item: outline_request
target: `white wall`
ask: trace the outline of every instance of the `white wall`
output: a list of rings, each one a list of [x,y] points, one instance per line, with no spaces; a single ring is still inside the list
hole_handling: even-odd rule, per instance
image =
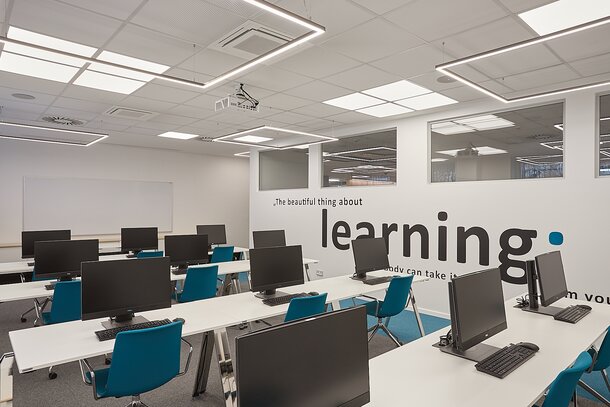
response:
[[[67,177],[151,181],[165,181],[173,183],[173,233],[195,233],[195,225],[205,223],[226,223],[228,241],[237,245],[246,245],[248,241],[249,169],[247,159],[191,154],[164,150],[99,144],[86,148],[7,140],[0,140],[0,245],[20,243],[23,220],[22,214],[23,202],[23,180],[24,176]],[[20,254],[20,249],[0,249],[0,261],[16,260]],[[116,236],[101,236],[107,238],[118,237],[119,231]]]
[[[352,239],[363,233],[356,230],[356,223],[364,221],[372,223],[378,237],[383,223],[397,223],[400,231],[390,235],[390,264],[406,269],[437,271],[441,274],[464,273],[499,265],[500,236],[506,229],[517,228],[537,231],[532,249],[523,256],[511,255],[510,259],[525,260],[543,252],[560,249],[563,255],[569,288],[577,293],[580,299],[585,299],[585,294],[602,295],[605,302],[610,294],[610,266],[607,260],[607,228],[610,223],[610,212],[606,209],[610,198],[610,178],[596,178],[596,94],[593,90],[566,94],[565,173],[562,179],[485,181],[429,184],[429,166],[428,122],[432,121],[532,104],[516,104],[506,105],[490,100],[475,104],[461,104],[451,110],[399,120],[334,130],[337,136],[397,126],[398,182],[395,186],[320,188],[320,146],[311,147],[309,190],[257,191],[257,154],[251,154],[251,229],[286,228],[288,243],[303,244],[305,256],[320,259],[319,267],[326,277],[353,273],[353,259],[351,250],[337,250],[330,241],[327,248],[322,247],[322,208],[328,209],[328,230],[337,220],[347,221],[352,231]],[[466,264],[458,263],[456,257],[457,229],[460,225],[466,228],[480,226],[488,232],[490,240],[490,266],[479,265],[478,246],[473,238],[468,244],[468,256]],[[435,279],[417,287],[419,306],[434,312],[447,313],[447,280]],[[414,236],[411,257],[403,257],[402,246],[402,224],[424,224],[430,232],[430,258],[421,259],[418,238]],[[277,205],[276,198],[362,198],[362,206],[324,207],[317,204],[303,207]],[[437,255],[438,226],[448,226],[448,246],[447,261],[439,261]],[[547,238],[551,231],[561,231],[566,239],[561,246],[552,246]],[[527,290],[523,285],[505,284],[505,296],[516,295]],[[438,221],[437,214],[442,211],[449,213],[447,222]],[[519,238],[511,238],[511,245],[519,246]],[[517,275],[519,270],[511,267],[509,274]],[[346,237],[340,242],[350,242]]]

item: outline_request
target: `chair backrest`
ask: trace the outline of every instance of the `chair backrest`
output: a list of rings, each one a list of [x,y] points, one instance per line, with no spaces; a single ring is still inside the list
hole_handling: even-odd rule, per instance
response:
[[[150,251],[141,251],[136,254],[137,259],[144,258],[161,257],[165,256],[163,251],[156,250],[152,250]]]
[[[213,263],[228,262],[233,260],[234,246],[220,246],[214,248],[212,254],[210,262]]]
[[[542,407],[568,407],[571,400],[577,384],[583,374],[591,365],[592,359],[588,352],[582,352],[571,367],[561,372],[553,382],[550,387]]]
[[[81,319],[81,283],[80,279],[75,281],[61,281],[56,284],[54,290],[52,306],[50,313],[50,322],[54,324],[64,322],[79,320]]]
[[[326,311],[326,304],[327,292],[313,296],[301,297],[291,299],[284,322],[288,322],[297,319],[304,318],[323,313]]]
[[[596,361],[593,370],[598,371],[607,369],[610,365],[610,327],[600,347],[598,352]]]
[[[216,295],[218,272],[218,266],[192,266],[188,268],[184,284],[184,288],[179,298],[179,302],[187,302],[216,297]]]
[[[384,317],[397,315],[405,309],[407,301],[408,300],[413,279],[413,275],[407,276],[395,276],[391,281],[378,315]]]
[[[174,322],[167,325],[157,327],[138,330],[120,332],[117,336],[112,356],[112,363],[109,369],[106,390],[107,395],[113,397],[120,397],[132,395],[138,395],[152,390],[168,382],[178,374],[180,369],[180,345],[182,329],[182,322]]]

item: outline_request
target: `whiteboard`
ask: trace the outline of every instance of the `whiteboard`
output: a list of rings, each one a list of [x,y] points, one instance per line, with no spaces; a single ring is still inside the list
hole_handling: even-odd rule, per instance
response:
[[[172,230],[173,208],[173,184],[169,182],[154,182],[99,179],[59,178],[24,177],[23,216],[23,230],[71,229],[73,235],[92,235],[119,234],[122,227],[158,227],[159,231],[168,232]]]

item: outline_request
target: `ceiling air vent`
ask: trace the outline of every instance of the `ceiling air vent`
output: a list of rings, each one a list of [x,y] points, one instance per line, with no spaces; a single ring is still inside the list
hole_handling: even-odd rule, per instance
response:
[[[68,126],[81,126],[85,124],[86,122],[81,120],[69,118],[70,117],[58,116],[45,116],[41,118],[43,119],[42,120],[47,122]]]
[[[141,110],[136,109],[114,106],[107,111],[103,114],[113,117],[131,120],[145,121],[159,114],[158,113]]]
[[[224,52],[236,56],[249,59],[266,53],[286,43],[293,39],[291,37],[278,31],[251,21],[247,21],[208,47],[211,49]]]

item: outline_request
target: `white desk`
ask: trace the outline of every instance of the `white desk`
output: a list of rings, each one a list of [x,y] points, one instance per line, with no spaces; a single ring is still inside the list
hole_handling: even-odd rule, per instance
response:
[[[592,312],[576,324],[555,321],[552,317],[526,312],[513,308],[516,301],[512,299],[506,302],[508,329],[487,340],[486,344],[502,347],[510,343],[529,342],[537,344],[541,349],[537,354],[502,380],[477,371],[474,366],[474,362],[444,353],[432,346],[448,328],[436,332],[372,359],[370,365],[371,403],[366,406],[377,407],[399,405],[405,403],[415,406],[436,406],[469,407],[485,406],[504,407],[529,407],[540,398],[559,372],[570,366],[581,352],[587,350],[600,336],[604,335],[610,323],[610,307],[606,305],[584,303],[593,307]],[[556,305],[563,306],[585,302],[562,299]],[[396,392],[403,387],[405,392]]]
[[[174,305],[170,308],[139,313],[150,320],[182,318],[186,320],[182,334],[186,336],[204,333],[204,339],[199,364],[198,381],[195,385],[194,395],[204,392],[207,384],[207,376],[214,340],[218,343],[217,350],[219,359],[231,363],[227,347],[219,343],[226,343],[226,327],[246,322],[268,318],[286,313],[288,304],[271,307],[263,304],[253,293],[248,292],[234,295]],[[19,372],[23,373],[113,352],[114,340],[100,342],[93,332],[103,329],[101,323],[105,319],[97,319],[88,321],[77,321],[13,331],[9,335]],[[339,308],[339,301],[386,289],[389,284],[367,285],[351,279],[347,276],[343,276],[307,282],[303,285],[281,288],[288,293],[319,291],[328,293],[327,302],[332,303],[335,309]],[[233,379],[226,374],[223,378],[223,386],[235,387]],[[382,275],[393,275],[382,270],[371,274]],[[427,281],[425,277],[415,277],[415,282]],[[12,361],[10,354],[6,354],[7,360]],[[225,393],[232,398],[230,390]]]

